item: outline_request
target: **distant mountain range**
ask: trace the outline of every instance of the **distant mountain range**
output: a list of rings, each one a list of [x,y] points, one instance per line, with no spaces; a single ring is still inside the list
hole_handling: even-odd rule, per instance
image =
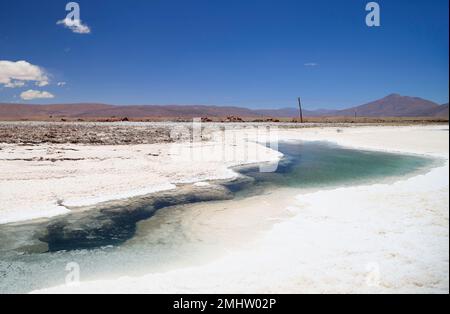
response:
[[[181,118],[204,117],[218,118],[230,116],[235,116],[249,118],[261,118],[265,117],[280,118],[289,118],[298,117],[298,109],[295,105],[291,108],[275,109],[252,109],[237,107],[209,106],[179,105],[162,105],[120,106],[92,103],[39,105],[0,103],[0,119],[4,120],[37,119],[47,119],[51,117],[84,118],[106,118],[117,117],[140,118]],[[356,116],[361,117],[433,117],[448,118],[449,114],[448,104],[440,105],[424,99],[416,97],[403,96],[396,94],[392,94],[380,99],[363,105],[341,110],[304,110],[304,117],[336,117],[347,116],[352,117]]]

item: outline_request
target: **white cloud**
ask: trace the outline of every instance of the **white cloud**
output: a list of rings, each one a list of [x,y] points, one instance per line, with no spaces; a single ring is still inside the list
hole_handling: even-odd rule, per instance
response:
[[[308,62],[310,63],[305,63],[304,66],[309,67],[313,67],[318,66],[318,63],[312,62]]]
[[[17,61],[17,62],[5,60],[0,60],[0,85],[11,88],[24,86],[27,81],[35,81],[38,86],[44,86],[48,84],[48,78],[45,72],[41,67],[31,64],[26,61]]]
[[[62,87],[66,85],[66,82],[58,82],[57,85],[58,86]]]
[[[62,25],[67,28],[68,28],[73,31],[72,32],[80,34],[87,34],[91,33],[91,31],[88,25],[81,23],[83,22],[79,19],[75,19],[65,18],[65,19],[57,21],[57,25]]]
[[[20,94],[21,99],[25,100],[40,99],[45,99],[54,98],[54,95],[46,91],[42,91],[32,90],[30,89]]]

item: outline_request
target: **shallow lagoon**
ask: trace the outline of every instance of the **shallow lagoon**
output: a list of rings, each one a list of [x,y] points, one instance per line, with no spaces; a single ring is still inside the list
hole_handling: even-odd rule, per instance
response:
[[[261,173],[256,165],[235,170],[243,175],[238,179],[231,182],[217,182],[217,189],[206,188],[202,191],[194,191],[192,197],[188,187],[184,193],[155,198],[140,198],[130,202],[116,203],[112,206],[77,215],[54,219],[44,224],[25,224],[13,226],[0,226],[0,266],[0,293],[25,292],[45,287],[64,284],[67,273],[65,269],[68,262],[75,262],[80,265],[82,280],[92,280],[161,271],[206,262],[208,258],[224,252],[220,248],[223,243],[214,233],[228,234],[230,230],[218,230],[216,221],[214,228],[206,226],[212,216],[206,218],[208,210],[225,210],[231,206],[238,207],[240,201],[256,196],[269,194],[276,190],[286,188],[299,190],[331,188],[339,186],[389,181],[426,171],[436,165],[438,161],[418,156],[394,154],[348,149],[324,143],[280,143],[279,149],[285,156],[280,162],[276,171],[271,173]],[[48,242],[31,250],[27,248],[27,238],[26,234]],[[83,221],[70,235],[77,235],[72,238],[66,237],[62,241],[57,230],[76,225]],[[53,237],[36,236],[42,228],[51,229]],[[201,202],[198,206],[182,204]],[[86,228],[93,231],[84,234]],[[269,213],[260,213],[263,217]]]

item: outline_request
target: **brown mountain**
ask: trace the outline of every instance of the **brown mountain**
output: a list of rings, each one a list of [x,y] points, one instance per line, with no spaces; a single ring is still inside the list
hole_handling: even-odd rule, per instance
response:
[[[14,104],[8,103],[6,104],[0,104],[0,119],[5,119],[9,120],[14,119],[37,118],[47,118],[50,116],[76,116],[80,115],[84,112],[104,110],[108,108],[115,107],[110,105],[92,103],[74,104],[64,104],[44,105]]]
[[[99,118],[122,117],[136,118],[155,117],[180,117],[187,118],[207,116],[214,117],[238,116],[245,117],[260,117],[264,115],[254,110],[238,107],[202,106],[184,105],[152,105],[130,106],[119,106],[103,104],[89,103],[83,103],[79,104],[64,104],[42,105],[12,104],[0,104],[0,119],[8,119],[6,120],[33,118],[63,117],[76,118]]]
[[[439,111],[440,106],[433,102],[420,98],[416,97],[402,96],[398,94],[391,94],[381,99],[359,106],[335,112],[334,115],[345,116],[352,116],[356,115],[362,117],[418,117],[435,116]]]
[[[117,117],[140,118],[160,117],[163,118],[175,118],[179,117],[184,118],[203,117],[203,116],[220,118],[219,117],[235,116],[251,118],[276,117],[298,117],[298,108],[266,109],[256,110],[239,107],[229,107],[196,105],[151,105],[129,106],[120,106],[101,104],[94,104],[84,103],[82,104],[66,104],[44,105],[8,104],[0,104],[0,119],[8,119],[6,120],[33,118],[63,117],[76,118],[106,118]],[[310,111],[304,110],[305,116],[318,116],[319,112]]]
[[[249,117],[261,116],[258,113],[248,108],[234,107],[204,106],[186,105],[142,105],[140,106],[112,106],[108,108],[104,108],[97,110],[86,111],[80,114],[81,117],[100,117],[125,116],[133,118],[152,117],[180,117],[187,118],[207,116],[214,117],[224,117],[234,115],[234,116]]]
[[[246,108],[236,107],[181,105],[153,105],[131,106],[121,106],[94,103],[31,105],[25,104],[0,104],[0,120],[41,119],[47,119],[51,117],[84,118],[109,118],[113,117],[144,118],[187,118],[208,116],[209,117],[219,117],[236,116],[248,118],[273,117],[298,117],[298,110],[295,104],[292,108],[254,110]],[[422,98],[403,96],[394,93],[384,98],[359,106],[343,110],[320,110],[312,111],[304,110],[304,115],[308,117],[319,116],[354,116],[356,111],[357,116],[362,117],[448,117],[448,104],[440,105]]]

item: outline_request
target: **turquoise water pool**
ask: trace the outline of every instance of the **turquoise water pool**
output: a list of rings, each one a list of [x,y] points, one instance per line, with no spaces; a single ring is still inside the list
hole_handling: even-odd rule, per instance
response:
[[[293,188],[299,190],[313,188],[317,189],[382,181],[424,172],[437,165],[439,161],[418,156],[394,154],[348,149],[325,143],[312,142],[308,143],[298,142],[294,143],[280,143],[279,149],[284,155],[275,172],[262,174],[257,166],[253,166],[236,169],[242,176],[237,180],[230,182],[220,182],[222,188],[215,191],[189,192],[174,194],[170,192],[152,197],[137,198],[81,214],[73,214],[52,219],[43,223],[8,226],[0,226],[0,293],[25,292],[46,287],[64,284],[67,263],[77,262],[82,270],[83,280],[89,280],[149,272],[168,268],[172,265],[179,265],[180,261],[196,263],[202,256],[202,249],[215,244],[201,239],[192,239],[180,223],[169,216],[174,212],[164,211],[152,228],[136,234],[137,222],[145,220],[152,221],[155,212],[168,206],[177,206],[177,210],[183,211],[183,204],[209,201],[224,202],[232,198],[245,198],[251,195],[263,194],[281,188]]]

